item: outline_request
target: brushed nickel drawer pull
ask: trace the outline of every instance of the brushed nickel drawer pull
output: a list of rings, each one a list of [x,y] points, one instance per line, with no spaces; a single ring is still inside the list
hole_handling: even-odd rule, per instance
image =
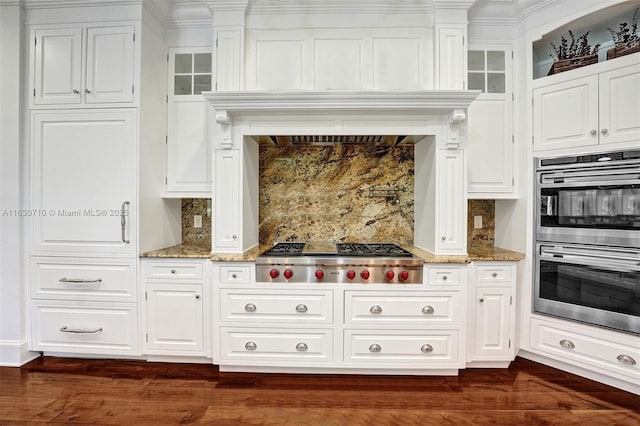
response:
[[[126,216],[128,215],[129,211],[128,212],[128,207],[131,203],[128,201],[124,201],[121,206],[120,214],[121,222],[121,239],[123,243],[128,244],[130,243],[130,239],[126,239]]]
[[[375,353],[381,352],[382,349],[380,345],[378,344],[373,344],[369,346],[369,351]]]
[[[231,275],[233,279],[236,279],[237,278],[237,274],[235,273],[234,273]]]
[[[636,362],[634,358],[628,355],[622,354],[621,354],[617,356],[617,360],[622,363],[628,365],[632,365],[630,366],[636,365]]]
[[[59,329],[60,332],[66,333],[87,334],[93,334],[98,333],[103,331],[103,330],[102,326],[96,329],[79,329],[69,328],[66,326],[64,326]]]
[[[305,343],[301,342],[296,345],[296,350],[300,352],[302,352],[307,351],[308,347],[309,346]]]
[[[427,305],[422,308],[422,313],[425,314],[433,314],[434,312],[434,308],[432,306],[428,305]]]
[[[433,349],[432,345],[428,344],[425,344],[421,346],[421,352],[425,353],[429,353],[433,351]]]
[[[561,339],[559,343],[563,348],[569,349],[573,349],[575,348],[575,344],[569,340],[565,339]]]
[[[378,314],[382,313],[382,308],[378,305],[374,305],[370,307],[369,311],[373,314]]]
[[[102,282],[102,278],[91,279],[73,278],[68,278],[64,277],[59,279],[59,282],[64,283],[72,283],[76,284],[81,283],[89,284],[100,283]]]
[[[297,313],[304,313],[308,311],[308,307],[304,304],[298,304],[295,309]]]
[[[256,305],[252,303],[247,303],[244,308],[246,312],[255,312],[257,309]]]
[[[443,281],[447,281],[448,280],[448,276],[447,275],[443,275],[442,278]]]
[[[498,273],[497,272],[493,272],[492,275],[492,277],[496,278],[498,275]]]
[[[257,349],[257,344],[254,342],[250,342],[252,341],[245,343],[245,349],[249,351],[253,351]]]

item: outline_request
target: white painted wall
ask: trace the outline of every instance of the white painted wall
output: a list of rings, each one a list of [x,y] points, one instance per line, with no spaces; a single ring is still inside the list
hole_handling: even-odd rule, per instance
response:
[[[25,294],[28,290],[23,283],[22,267],[24,259],[24,250],[21,234],[24,220],[15,211],[24,207],[22,198],[23,154],[21,147],[23,115],[22,92],[25,74],[21,54],[21,47],[23,12],[21,6],[14,4],[0,4],[0,190],[0,208],[3,212],[0,216],[0,365],[9,366],[21,365],[38,355],[27,351],[25,303]]]

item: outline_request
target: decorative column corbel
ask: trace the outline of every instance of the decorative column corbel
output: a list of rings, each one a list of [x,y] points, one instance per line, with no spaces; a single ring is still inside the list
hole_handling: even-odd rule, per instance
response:
[[[464,110],[453,110],[449,117],[449,122],[447,138],[446,145],[447,149],[459,149],[462,142],[460,138],[461,128],[466,120],[466,115]]]
[[[224,110],[217,110],[215,113],[215,119],[217,123],[221,126],[221,133],[222,137],[220,143],[221,147],[224,149],[230,149],[233,147],[233,143],[231,135],[232,122],[231,115],[228,111]]]

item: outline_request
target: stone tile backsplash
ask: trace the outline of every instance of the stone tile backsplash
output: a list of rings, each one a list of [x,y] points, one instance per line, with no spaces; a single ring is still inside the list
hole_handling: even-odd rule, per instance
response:
[[[211,249],[212,233],[211,218],[207,216],[207,210],[210,200],[206,199],[182,199],[181,209],[182,231],[182,244],[207,248]],[[202,215],[202,228],[194,228],[194,215]]]
[[[413,145],[401,146],[385,146],[341,145],[315,146],[260,147],[259,174],[259,243],[270,244],[280,241],[354,241],[377,242],[389,241],[412,244],[414,223],[414,149]],[[370,197],[370,188],[376,186],[380,189],[399,188],[397,204],[383,197]]]
[[[468,200],[467,236],[467,243],[469,248],[474,247],[493,247],[495,242],[495,200]],[[474,229],[474,216],[482,216],[483,225],[481,229]]]

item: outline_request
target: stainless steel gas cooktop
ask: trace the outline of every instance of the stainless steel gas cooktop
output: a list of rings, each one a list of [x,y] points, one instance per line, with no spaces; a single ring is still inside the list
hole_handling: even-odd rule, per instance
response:
[[[421,284],[423,260],[395,244],[389,243],[363,243],[292,242],[288,243],[278,243],[256,258],[256,277],[258,282],[302,283],[389,284]]]

